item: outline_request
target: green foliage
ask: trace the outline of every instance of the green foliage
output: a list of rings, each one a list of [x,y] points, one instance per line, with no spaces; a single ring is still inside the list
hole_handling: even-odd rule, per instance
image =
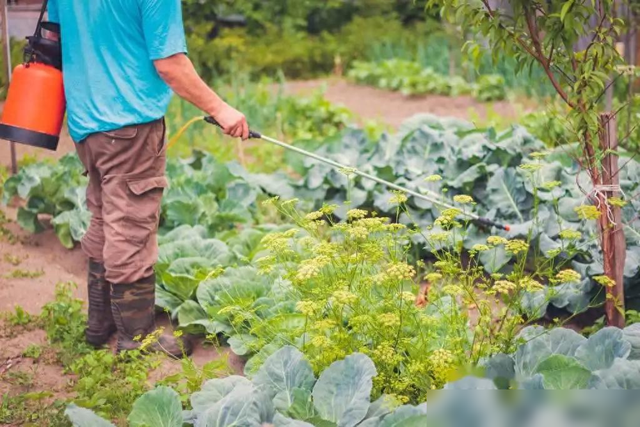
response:
[[[352,79],[359,83],[372,85],[385,89],[400,91],[406,95],[435,94],[455,96],[473,93],[477,100],[485,102],[500,100],[506,98],[505,83],[504,78],[498,75],[486,75],[480,76],[476,84],[466,82],[463,78],[459,77],[438,74],[430,68],[423,69],[419,63],[415,62],[397,59],[391,59],[381,62],[355,62],[348,75]]]
[[[12,39],[10,43],[10,51],[12,69],[23,62],[23,49],[26,43],[22,40],[18,40]],[[0,58],[0,68],[2,71],[0,74],[0,99],[4,100],[6,98],[8,89],[8,82],[6,78],[6,67],[4,55]]]
[[[638,356],[638,328],[632,327],[622,330],[615,328],[605,328],[592,335],[587,339],[569,329],[559,328],[549,330],[536,326],[523,329],[520,334],[521,344],[515,353],[510,356],[501,355],[486,362],[486,375],[500,384],[499,380],[509,380],[512,388],[561,390],[576,389],[637,389],[640,385],[640,375]],[[448,388],[456,388],[457,384],[453,383]],[[470,380],[462,379],[460,384]]]
[[[75,395],[73,401],[82,407],[94,409],[98,414],[114,419],[125,419],[133,404],[148,388],[147,381],[149,373],[159,364],[157,357],[136,350],[114,355],[110,349],[90,352],[72,362],[69,367],[70,372],[78,376],[74,386]]]
[[[170,388],[160,387],[145,394],[136,401],[128,418],[131,426],[160,425],[180,427],[185,422],[216,427],[228,427],[240,425],[254,426],[269,424],[279,427],[293,426],[302,427],[338,425],[343,426],[363,427],[371,425],[401,426],[400,421],[410,419],[415,422],[426,423],[426,404],[415,407],[403,406],[386,397],[374,402],[369,399],[374,379],[377,373],[372,361],[365,355],[356,353],[336,362],[323,372],[317,380],[309,364],[297,349],[286,346],[267,359],[252,381],[246,378],[235,376],[207,381],[200,390],[191,396],[192,411],[183,415],[178,394]],[[66,413],[76,427],[84,427],[110,424],[88,411],[70,405]]]
[[[6,318],[10,325],[15,326],[25,326],[29,324],[35,320],[33,316],[27,312],[20,306],[15,306],[13,312],[6,314]]]
[[[39,359],[42,354],[43,349],[42,346],[35,344],[29,344],[22,354],[24,357],[31,358],[36,360]]]
[[[18,223],[25,229],[32,232],[41,231],[44,227],[38,215],[46,214],[52,217],[52,223],[61,242],[66,248],[73,248],[74,241],[78,241],[87,230],[90,218],[90,214],[86,208],[85,191],[87,180],[83,175],[84,169],[76,154],[68,154],[54,164],[48,163],[33,163],[23,168],[15,175],[7,179],[4,185],[3,203],[7,203],[15,196],[27,201],[26,206],[20,207],[18,211]]]
[[[83,301],[72,296],[76,285],[72,283],[61,283],[56,286],[55,299],[44,306],[40,315],[40,319],[49,341],[58,351],[58,357],[65,367],[72,364],[76,358],[90,352],[92,348],[86,343],[84,333],[86,325],[86,316],[83,312]]]

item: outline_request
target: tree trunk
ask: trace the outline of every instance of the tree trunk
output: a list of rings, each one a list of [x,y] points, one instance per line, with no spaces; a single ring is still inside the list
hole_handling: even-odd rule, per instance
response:
[[[603,152],[607,153],[602,162],[602,180],[603,190],[597,196],[601,209],[602,214],[599,220],[599,224],[604,264],[604,274],[615,282],[615,286],[606,288],[607,297],[605,305],[606,316],[608,325],[623,328],[625,324],[624,309],[624,269],[626,257],[626,242],[623,229],[621,208],[609,204],[608,199],[619,196],[619,170],[617,150],[618,144],[616,129],[616,117],[611,113],[603,113],[600,117],[601,130],[600,142]]]

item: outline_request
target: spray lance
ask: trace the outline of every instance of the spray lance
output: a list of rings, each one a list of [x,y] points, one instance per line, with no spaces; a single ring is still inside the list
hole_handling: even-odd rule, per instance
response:
[[[352,167],[286,143],[262,134],[256,131],[249,130],[249,139],[259,139],[288,150],[313,159],[341,170],[348,170],[355,175],[375,182],[389,188],[399,191],[441,207],[449,209],[456,209],[453,205],[441,200],[437,194],[430,192],[426,194],[420,193],[398,185]],[[487,227],[495,227],[506,231],[510,231],[510,226],[505,224],[501,224],[494,221],[469,212],[461,212],[461,215],[466,216],[479,225]],[[203,120],[222,129],[222,127],[213,117],[209,116],[197,117],[188,122],[183,128],[179,130],[169,143],[168,147],[174,145],[187,128],[192,124],[198,121]]]

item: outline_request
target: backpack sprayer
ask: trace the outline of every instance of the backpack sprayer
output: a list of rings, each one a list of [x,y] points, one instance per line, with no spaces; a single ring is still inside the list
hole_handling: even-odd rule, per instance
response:
[[[260,139],[288,150],[316,160],[336,168],[348,170],[352,173],[361,177],[375,182],[395,190],[399,191],[441,207],[449,209],[456,209],[454,206],[441,200],[439,195],[431,192],[424,194],[411,190],[354,168],[337,162],[330,159],[305,150],[288,144],[255,131],[249,130],[249,139]],[[487,218],[481,217],[473,213],[461,211],[460,214],[469,218],[479,225],[489,227],[495,227],[507,231],[511,229],[509,225],[501,224]],[[168,144],[168,148],[174,145],[187,128],[199,120],[203,120],[222,129],[222,127],[213,117],[209,116],[197,117],[191,120],[180,129]]]
[[[55,151],[58,144],[66,107],[63,82],[60,38],[60,28],[58,24],[43,21],[48,1],[44,0],[34,35],[27,38],[28,42],[24,50],[24,62],[16,67],[13,73],[0,123],[0,138],[19,143]],[[47,38],[43,34],[43,30],[56,34],[56,39]]]

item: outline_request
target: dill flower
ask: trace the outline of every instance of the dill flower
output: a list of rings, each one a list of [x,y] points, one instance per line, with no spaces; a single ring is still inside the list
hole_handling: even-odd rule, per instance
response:
[[[379,315],[377,318],[380,323],[384,326],[389,328],[393,328],[399,326],[400,324],[400,319],[398,315],[394,313],[386,313]]]
[[[559,181],[549,181],[542,183],[541,188],[542,188],[549,191],[562,185],[563,184]]]
[[[518,253],[527,251],[529,248],[529,244],[522,240],[514,239],[516,240],[511,240],[507,242],[506,241],[505,247],[506,251],[513,254],[517,255]]]
[[[364,210],[360,209],[352,209],[347,212],[347,218],[350,220],[360,219],[365,218],[368,214],[368,212]]]
[[[452,199],[456,202],[462,204],[473,204],[475,203],[472,197],[467,195],[457,195]]]
[[[449,241],[451,235],[450,232],[442,232],[430,233],[429,238],[435,242],[445,242]]]
[[[614,280],[609,277],[605,275],[599,275],[601,276],[597,276],[593,277],[594,280],[601,285],[605,287],[612,288],[616,286],[616,284],[615,280]]]
[[[403,224],[398,223],[394,223],[386,226],[388,231],[392,232],[393,233],[399,232],[405,230],[407,227]]]
[[[510,281],[505,280],[501,280],[494,283],[493,289],[497,292],[503,294],[507,294],[513,291],[517,288],[516,284]]]
[[[478,252],[487,251],[491,249],[489,246],[482,244],[475,244],[472,248],[471,250],[474,251]]]
[[[287,200],[281,203],[283,208],[294,207],[299,203],[299,199],[295,198]]]
[[[331,215],[338,207],[338,206],[334,204],[330,205],[326,205],[326,204],[322,206],[319,211],[323,213],[325,215]]]
[[[509,241],[508,240],[502,237],[498,236],[491,236],[487,238],[487,242],[489,245],[496,246],[502,245],[507,243]]]
[[[521,288],[528,292],[534,292],[539,291],[544,289],[544,286],[539,282],[529,277],[525,277],[520,280],[519,284]]]
[[[550,154],[550,152],[548,151],[544,151],[540,152],[534,152],[530,154],[530,157],[534,159],[540,159],[544,158]]]
[[[326,336],[320,335],[312,338],[311,343],[314,346],[319,348],[323,348],[328,347],[331,345],[331,341]]]
[[[546,252],[547,257],[550,258],[554,258],[558,256],[562,251],[562,250],[558,248],[559,249],[553,249]]]
[[[596,220],[600,218],[601,214],[600,210],[596,206],[590,205],[577,206],[574,210],[582,220]]]
[[[313,301],[300,301],[296,303],[296,309],[300,312],[306,316],[312,316],[318,312],[320,308],[319,304]]]
[[[612,198],[608,198],[608,201],[609,205],[616,207],[620,207],[621,208],[627,205],[628,204],[626,201],[619,197],[610,197]]]
[[[335,304],[342,305],[350,305],[356,302],[358,298],[358,296],[349,291],[344,291],[340,290],[336,291],[332,294],[332,300]]]
[[[425,275],[425,280],[431,283],[437,282],[443,278],[443,275],[439,273],[435,272],[430,273]]]
[[[563,230],[559,233],[559,237],[563,240],[577,240],[581,238],[583,234],[578,231],[570,229],[566,229],[564,230]]]
[[[527,163],[520,165],[519,168],[525,171],[531,172],[535,172],[541,169],[542,167],[542,165],[537,163]]]
[[[464,292],[463,288],[461,286],[457,285],[450,284],[443,287],[442,290],[445,294],[449,295],[454,296],[462,295]]]
[[[557,272],[556,279],[561,283],[575,283],[580,282],[582,278],[580,274],[574,270],[570,269],[566,269],[562,271],[558,273]]]
[[[320,211],[314,211],[307,214],[306,214],[304,218],[307,220],[317,220],[323,217],[324,215],[324,213]]]
[[[367,238],[369,234],[369,232],[366,227],[360,226],[355,226],[347,229],[347,231],[351,238],[355,239],[356,240],[363,240]]]
[[[413,266],[403,262],[398,262],[390,264],[387,268],[386,273],[389,278],[397,280],[411,280],[415,276],[416,272]]]
[[[440,181],[443,179],[442,176],[436,174],[428,176],[424,180],[427,182],[435,182]]]
[[[390,202],[392,204],[400,205],[401,204],[405,203],[408,199],[408,198],[404,193],[400,192],[395,192],[394,196],[391,197]]]
[[[403,292],[402,292],[400,296],[402,300],[403,300],[406,302],[414,302],[416,298],[416,295],[411,292],[405,291]]]
[[[301,281],[310,279],[318,276],[323,268],[330,263],[330,258],[326,256],[322,255],[315,258],[303,261],[300,265],[297,273],[296,278]]]

